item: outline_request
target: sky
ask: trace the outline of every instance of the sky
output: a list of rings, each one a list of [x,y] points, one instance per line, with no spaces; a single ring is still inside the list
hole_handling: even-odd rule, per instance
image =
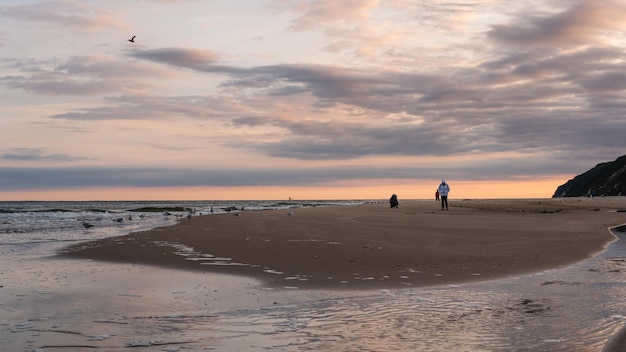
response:
[[[626,152],[626,0],[427,0],[95,0],[67,1],[1,0],[0,11],[0,200],[316,199],[388,199],[393,192],[401,199],[430,199],[443,178],[451,185],[450,198],[550,198],[559,185],[602,162],[612,161]]]

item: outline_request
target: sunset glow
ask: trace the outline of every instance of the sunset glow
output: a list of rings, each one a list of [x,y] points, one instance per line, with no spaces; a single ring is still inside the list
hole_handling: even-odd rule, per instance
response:
[[[269,186],[213,187],[123,188],[125,187],[84,189],[74,187],[42,191],[31,191],[3,192],[3,200],[80,200],[84,201],[97,200],[207,200],[305,200],[338,199],[385,200],[394,193],[398,194],[402,201],[432,199],[439,182],[407,180],[377,180],[377,182],[339,182],[332,184],[310,186],[274,187]],[[550,198],[554,192],[553,185],[561,181],[559,177],[554,179],[502,182],[482,181],[464,181],[448,180],[452,188],[449,199],[504,198]]]
[[[626,4],[620,0],[526,1],[391,1],[277,0],[83,1],[4,0],[0,5],[0,125],[0,200],[265,199],[385,199],[395,192],[403,199],[429,199],[443,177],[452,186],[451,198],[550,198],[558,186],[599,163],[613,160],[626,151],[626,69],[623,25],[626,21]]]

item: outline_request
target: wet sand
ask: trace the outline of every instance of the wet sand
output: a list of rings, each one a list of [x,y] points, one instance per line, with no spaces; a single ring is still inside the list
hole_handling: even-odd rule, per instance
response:
[[[594,198],[515,200],[450,200],[450,211],[442,211],[435,201],[400,202],[400,208],[391,208],[385,203],[338,207],[323,207],[289,210],[246,212],[192,217],[174,226],[82,244],[69,248],[64,255],[70,257],[114,262],[156,265],[172,268],[241,275],[262,281],[266,287],[320,289],[363,289],[417,287],[485,280],[538,271],[572,263],[587,258],[600,251],[615,238],[607,228],[626,222],[626,200],[620,198]]]

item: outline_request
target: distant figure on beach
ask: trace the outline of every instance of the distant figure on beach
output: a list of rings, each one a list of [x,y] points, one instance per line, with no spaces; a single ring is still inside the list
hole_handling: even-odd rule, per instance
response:
[[[449,186],[444,179],[443,181],[442,179],[441,183],[438,188],[439,196],[440,194],[441,200],[442,210],[444,210],[444,205],[446,210],[448,210],[448,194],[450,190]]]
[[[440,195],[439,191],[437,188],[435,195],[435,200],[438,201],[439,201]]]
[[[393,208],[398,208],[399,203],[398,202],[397,195],[395,194],[393,194],[390,199],[390,207]]]

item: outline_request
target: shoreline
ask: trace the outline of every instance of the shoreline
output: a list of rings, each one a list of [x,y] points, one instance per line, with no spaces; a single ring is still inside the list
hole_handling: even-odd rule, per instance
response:
[[[617,212],[626,208],[626,198],[559,198],[555,199],[491,200],[450,200],[450,211],[439,211],[439,204],[433,201],[400,202],[400,208],[390,208],[384,203],[349,206],[303,208],[292,210],[273,210],[200,216],[182,220],[177,225],[70,246],[60,254],[66,257],[124,263],[133,263],[246,276],[257,279],[272,288],[349,290],[421,287],[488,280],[550,269],[586,259],[601,251],[616,238],[608,228],[624,222],[624,215]]]

